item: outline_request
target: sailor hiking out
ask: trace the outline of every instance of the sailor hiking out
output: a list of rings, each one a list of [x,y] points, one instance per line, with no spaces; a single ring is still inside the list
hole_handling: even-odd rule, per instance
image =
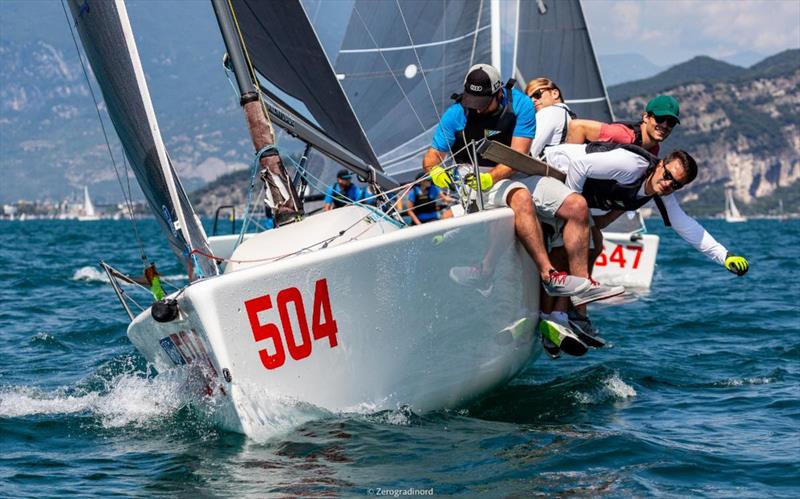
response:
[[[588,211],[584,201],[582,221],[569,225],[568,234],[576,236],[570,240],[570,272],[556,271],[547,254],[538,217],[543,213],[552,216],[562,215],[571,221],[573,212],[578,217],[580,211],[566,203],[567,208],[549,202],[551,189],[560,192],[566,188],[561,182],[549,177],[532,176],[533,196],[523,183],[509,179],[516,172],[506,165],[481,160],[482,170],[476,179],[474,175],[465,178],[472,191],[481,191],[484,207],[489,209],[506,206],[514,210],[515,230],[518,238],[538,267],[544,289],[550,296],[567,296],[584,303],[606,298],[625,292],[621,287],[611,288],[591,280],[588,273]],[[529,98],[520,91],[502,83],[496,68],[484,63],[471,67],[464,81],[464,91],[445,112],[435,132],[432,145],[423,159],[423,168],[429,172],[435,185],[444,188],[453,188],[453,174],[441,165],[449,155],[457,161],[477,162],[469,156],[473,142],[484,138],[502,143],[523,154],[529,154],[536,131],[536,122],[534,108]],[[451,278],[462,283],[487,281],[492,277],[491,258],[486,258],[481,264],[469,269],[452,269]],[[582,198],[577,195],[575,201],[582,202]],[[581,227],[584,234],[580,241]]]

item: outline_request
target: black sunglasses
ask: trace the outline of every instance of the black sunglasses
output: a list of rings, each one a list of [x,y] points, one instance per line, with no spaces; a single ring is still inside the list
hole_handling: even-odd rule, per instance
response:
[[[531,94],[530,96],[535,99],[540,99],[543,94],[543,92],[553,90],[550,88],[545,88],[541,89],[538,89]]]
[[[670,185],[673,190],[678,190],[685,186],[684,184],[676,180],[675,179],[671,172],[667,169],[666,165],[663,165],[664,172],[663,177],[664,179],[671,182]]]
[[[652,115],[655,120],[658,124],[662,124],[666,122],[666,123],[670,128],[674,128],[678,123],[677,119],[671,116],[662,116]]]

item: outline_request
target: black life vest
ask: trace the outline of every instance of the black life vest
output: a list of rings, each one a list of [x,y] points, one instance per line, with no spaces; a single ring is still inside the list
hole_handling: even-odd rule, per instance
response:
[[[621,184],[611,179],[603,179],[587,178],[584,184],[582,194],[590,207],[605,210],[619,210],[630,211],[638,209],[653,199],[667,227],[671,226],[666,209],[660,197],[656,195],[638,197],[639,192],[645,182],[655,170],[660,160],[648,151],[639,146],[631,144],[619,144],[608,142],[591,142],[586,147],[587,154],[623,149],[635,153],[648,161],[649,165],[644,174],[636,182],[629,184]]]
[[[334,208],[339,208],[352,203],[354,201],[358,201],[358,199],[351,200],[346,197],[347,193],[342,193],[339,186],[338,182],[335,184],[333,184],[333,192],[331,197]],[[350,190],[350,188],[347,189]]]
[[[641,129],[642,119],[637,122],[631,121],[618,121],[610,123],[612,124],[619,124],[624,126],[632,130],[634,134],[634,140],[631,144],[641,147],[643,146]]]
[[[418,214],[437,212],[437,199],[430,197],[430,189],[423,189],[417,185],[415,188],[415,198],[413,212],[418,215]]]
[[[479,141],[485,138],[510,146],[516,122],[516,116],[513,110],[513,87],[517,81],[510,79],[503,88],[507,97],[506,105],[491,115],[482,115],[471,109],[465,109],[466,115],[466,124],[464,130],[456,134],[455,142],[451,149],[456,154],[452,155],[457,163],[471,163],[471,148],[464,147],[474,141]],[[479,166],[494,167],[496,163],[479,157]],[[451,97],[457,102],[461,102],[461,94],[455,94]]]

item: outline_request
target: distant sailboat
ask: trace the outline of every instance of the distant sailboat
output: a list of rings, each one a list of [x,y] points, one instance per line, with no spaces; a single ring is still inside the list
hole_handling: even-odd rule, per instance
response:
[[[734,202],[733,195],[733,188],[726,188],[726,200],[724,216],[726,221],[730,223],[746,222],[747,218],[742,215],[739,211]]]
[[[83,214],[79,215],[78,218],[79,221],[93,221],[101,219],[97,214],[94,206],[89,194],[88,186],[84,186],[84,197]]]

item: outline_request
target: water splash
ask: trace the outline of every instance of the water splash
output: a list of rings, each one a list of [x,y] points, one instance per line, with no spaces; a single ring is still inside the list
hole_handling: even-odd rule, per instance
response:
[[[615,372],[605,378],[596,386],[592,390],[588,391],[577,390],[570,392],[570,396],[579,403],[587,405],[602,403],[609,400],[623,400],[635,397],[637,394],[636,390],[622,380],[617,372]]]

